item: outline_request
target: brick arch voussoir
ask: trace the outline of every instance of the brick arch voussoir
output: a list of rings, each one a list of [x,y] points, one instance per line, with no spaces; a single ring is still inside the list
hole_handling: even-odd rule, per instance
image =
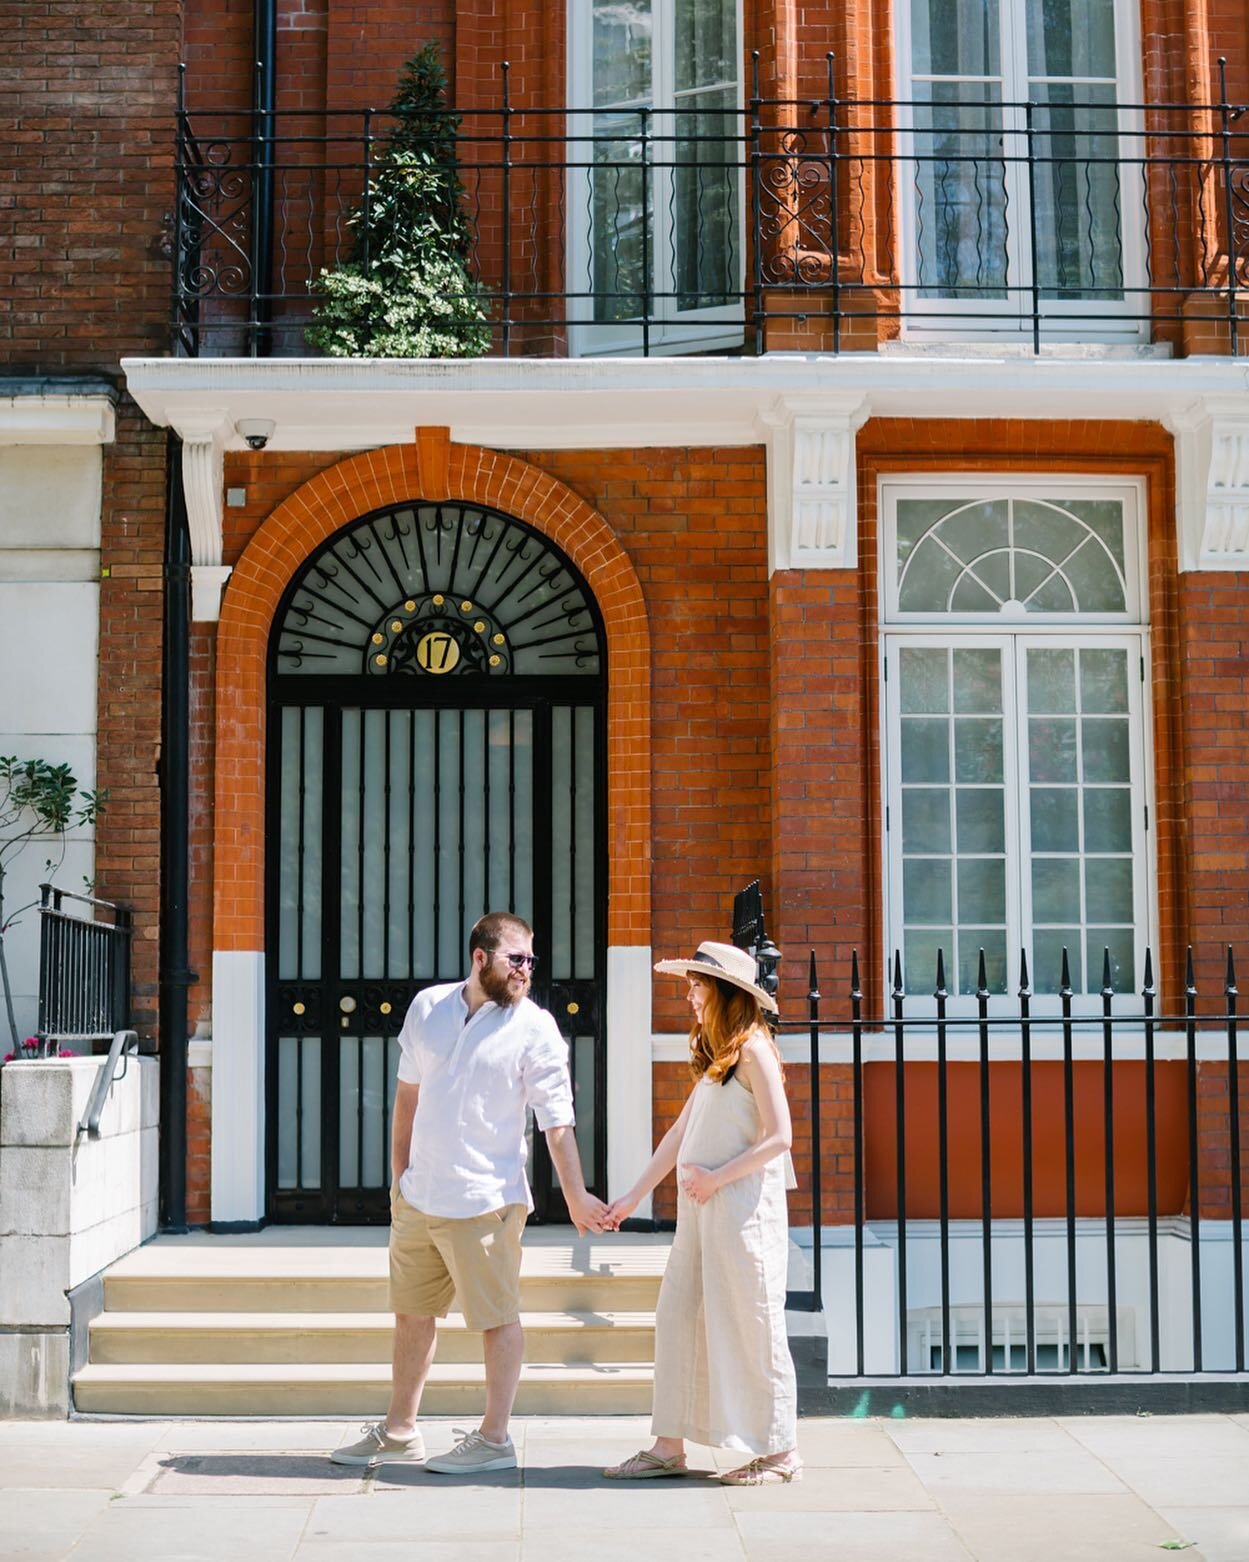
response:
[[[612,946],[650,943],[650,704],[650,646],[644,598],[630,559],[601,515],[564,484],[518,458],[472,446],[454,445],[428,469],[419,444],[382,448],[346,458],[312,477],[280,503],[256,532],[232,572],[222,603],[217,645],[217,714],[214,853],[214,947],[225,952],[263,948],[265,793],[263,773],[267,649],[270,631],[282,595],[300,566],[322,543],[358,517],[393,504],[453,500],[490,506],[529,524],[562,551],[585,577],[603,615],[608,645],[609,821],[610,862],[608,936]],[[627,746],[609,741],[612,732],[631,734]]]

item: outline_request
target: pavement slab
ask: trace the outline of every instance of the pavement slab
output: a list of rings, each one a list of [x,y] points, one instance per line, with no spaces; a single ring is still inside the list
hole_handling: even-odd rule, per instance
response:
[[[607,1482],[601,1468],[650,1443],[647,1417],[515,1419],[520,1468],[463,1481],[404,1463],[366,1471],[332,1466],[327,1452],[358,1435],[358,1419],[0,1423],[0,1562],[322,1562],[631,1562],[1035,1562],[1148,1562],[1171,1540],[1190,1540],[1192,1562],[1249,1562],[1249,1418],[1249,1414],[1002,1420],[805,1419],[799,1426],[804,1480],[759,1488],[726,1488],[715,1472],[742,1462],[741,1452],[689,1447],[692,1476],[671,1481]],[[451,1447],[464,1417],[423,1421],[428,1447]]]

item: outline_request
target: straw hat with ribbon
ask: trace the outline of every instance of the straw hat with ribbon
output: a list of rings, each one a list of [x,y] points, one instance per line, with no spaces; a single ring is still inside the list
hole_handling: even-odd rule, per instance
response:
[[[778,1007],[775,998],[758,985],[755,956],[732,945],[705,940],[691,959],[660,960],[653,968],[658,973],[707,979],[714,978],[752,994],[766,1011],[777,1015]]]

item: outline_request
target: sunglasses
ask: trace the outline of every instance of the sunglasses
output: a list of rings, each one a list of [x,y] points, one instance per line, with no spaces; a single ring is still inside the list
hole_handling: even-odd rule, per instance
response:
[[[539,958],[533,954],[492,951],[494,957],[504,959],[512,970],[518,970],[525,968],[532,970],[536,968]]]

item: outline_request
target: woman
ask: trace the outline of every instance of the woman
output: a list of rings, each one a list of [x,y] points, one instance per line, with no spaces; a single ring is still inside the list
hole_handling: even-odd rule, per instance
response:
[[[720,1478],[731,1485],[753,1485],[794,1481],[803,1468],[796,1449],[796,1387],[785,1327],[788,1233],[786,1187],[795,1185],[788,1153],[792,1134],[780,1059],[761,1010],[776,1012],[776,1002],[756,984],[754,958],[730,945],[704,941],[693,959],[660,961],[656,971],[687,976],[694,1019],[689,1039],[694,1089],[632,1189],[608,1208],[607,1225],[615,1230],[675,1166],[678,1180],[678,1225],[657,1304],[653,1445],[603,1473],[616,1480],[687,1474],[684,1441],[741,1450],[753,1457]]]

